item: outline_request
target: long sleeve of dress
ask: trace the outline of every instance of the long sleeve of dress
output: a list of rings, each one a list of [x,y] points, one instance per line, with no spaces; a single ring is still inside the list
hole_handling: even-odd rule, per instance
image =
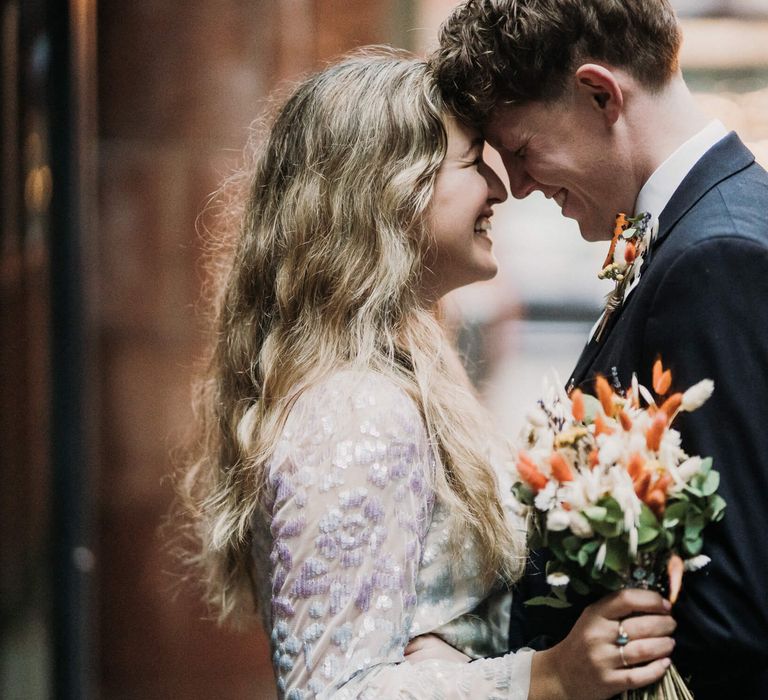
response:
[[[434,500],[430,477],[437,464],[418,409],[400,388],[378,374],[343,372],[303,394],[292,409],[270,467],[271,494],[271,638],[279,692],[290,700],[309,698],[528,698],[531,654],[523,652],[464,664],[440,661],[404,662],[404,649],[410,639],[413,619],[418,605],[417,584],[425,540],[432,520]]]

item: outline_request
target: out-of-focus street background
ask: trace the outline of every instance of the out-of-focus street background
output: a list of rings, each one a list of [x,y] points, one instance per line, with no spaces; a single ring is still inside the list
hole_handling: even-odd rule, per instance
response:
[[[267,107],[270,91],[356,46],[384,42],[425,54],[436,42],[437,28],[455,3],[448,0],[135,0],[0,0],[0,697],[10,700],[97,698],[128,700],[171,698],[241,700],[275,697],[268,644],[262,630],[232,632],[215,627],[192,589],[177,586],[169,572],[174,568],[159,529],[171,501],[172,456],[191,420],[190,382],[202,352],[206,325],[198,312],[205,275],[200,259],[207,198],[238,163],[253,120]],[[587,244],[553,204],[535,195],[498,207],[492,232],[502,271],[493,281],[453,293],[447,307],[463,326],[459,338],[472,375],[502,430],[514,435],[524,409],[538,393],[542,376],[552,369],[567,377],[609,288],[595,277],[605,246]],[[683,68],[690,85],[707,111],[741,134],[763,164],[768,165],[768,0],[676,0],[685,29]]]

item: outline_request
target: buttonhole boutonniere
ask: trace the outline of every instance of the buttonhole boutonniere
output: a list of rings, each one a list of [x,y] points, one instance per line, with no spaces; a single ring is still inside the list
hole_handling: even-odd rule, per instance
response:
[[[629,217],[621,212],[616,218],[613,236],[607,256],[598,277],[614,281],[614,289],[607,295],[605,308],[594,339],[599,342],[611,316],[621,307],[628,289],[638,275],[650,243],[651,217],[649,213],[642,213],[634,217]]]

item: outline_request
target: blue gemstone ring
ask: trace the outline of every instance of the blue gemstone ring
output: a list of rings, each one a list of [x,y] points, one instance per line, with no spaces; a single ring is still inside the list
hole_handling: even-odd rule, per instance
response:
[[[619,627],[618,634],[615,641],[616,645],[620,647],[624,647],[628,644],[630,640],[629,636],[624,629],[623,625],[623,621],[619,621]]]

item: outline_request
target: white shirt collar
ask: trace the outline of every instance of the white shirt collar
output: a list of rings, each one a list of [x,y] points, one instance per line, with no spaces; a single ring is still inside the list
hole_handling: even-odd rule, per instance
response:
[[[713,120],[700,131],[677,148],[652,174],[641,189],[636,200],[635,213],[650,212],[654,219],[658,218],[688,173],[707,151],[729,133],[724,125],[718,120]]]
[[[719,121],[714,119],[696,134],[676,149],[652,174],[640,190],[635,204],[635,215],[646,212],[651,214],[652,236],[656,234],[658,227],[658,218],[688,173],[708,150],[728,134],[727,128]],[[624,294],[624,302],[637,285],[640,279],[639,269],[631,284],[627,288]],[[590,330],[589,339],[593,337],[605,314],[605,311]]]

